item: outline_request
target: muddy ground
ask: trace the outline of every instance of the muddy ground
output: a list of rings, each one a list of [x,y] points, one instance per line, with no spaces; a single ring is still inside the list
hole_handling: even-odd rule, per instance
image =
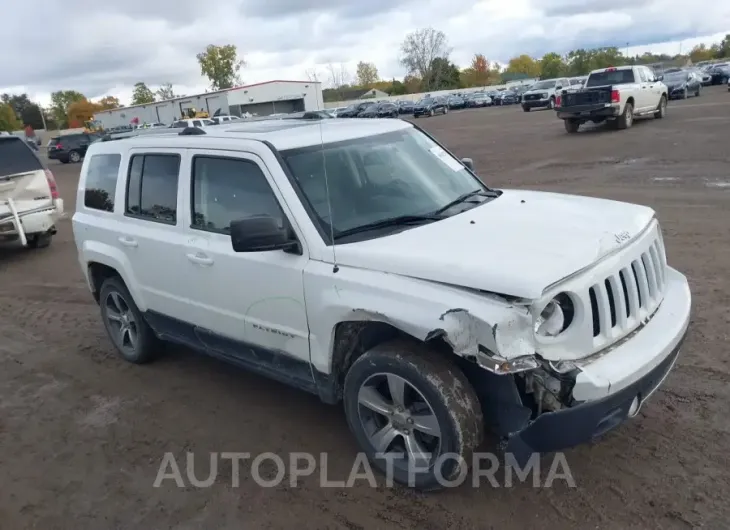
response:
[[[425,496],[398,488],[371,488],[362,480],[353,488],[320,488],[319,471],[292,488],[287,479],[275,488],[260,488],[252,478],[250,463],[241,467],[240,485],[232,488],[231,464],[222,462],[216,480],[210,488],[177,487],[171,479],[153,487],[164,453],[172,452],[185,474],[185,453],[196,454],[198,478],[207,476],[209,452],[274,452],[286,459],[289,451],[328,452],[328,478],[346,480],[357,452],[340,409],[323,405],[314,397],[185,351],[174,350],[158,362],[141,368],[118,360],[104,333],[97,308],[82,282],[69,220],[63,221],[51,249],[34,252],[5,247],[0,249],[0,529],[194,529],[263,528],[340,529],[411,528],[427,529],[628,528],[727,528],[730,517],[730,363],[728,359],[730,232],[730,94],[721,87],[707,89],[700,98],[670,104],[667,120],[638,121],[629,131],[611,131],[601,127],[568,136],[551,111],[524,113],[517,107],[464,111],[417,121],[461,156],[470,156],[489,184],[599,196],[647,204],[656,209],[663,225],[670,263],[688,275],[695,300],[691,329],[677,367],[637,418],[595,443],[565,453],[577,488],[557,479],[553,488],[534,489],[531,482],[507,488],[463,487]],[[73,208],[79,166],[50,162],[69,210]],[[265,478],[276,469],[264,465]]]

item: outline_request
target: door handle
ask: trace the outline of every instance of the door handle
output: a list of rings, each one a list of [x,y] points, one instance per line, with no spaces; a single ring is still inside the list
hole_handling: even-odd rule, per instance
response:
[[[213,259],[201,253],[189,253],[185,256],[192,262],[200,265],[209,266],[215,263]]]
[[[118,239],[121,244],[125,246],[133,248],[138,246],[138,245],[137,241],[131,238],[127,237],[119,237]]]

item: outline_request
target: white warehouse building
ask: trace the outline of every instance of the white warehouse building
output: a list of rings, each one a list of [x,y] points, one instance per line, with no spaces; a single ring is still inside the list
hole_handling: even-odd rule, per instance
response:
[[[105,128],[128,125],[136,118],[140,124],[147,123],[158,123],[170,124],[178,119],[190,109],[207,111],[211,116],[215,114],[240,116],[245,113],[262,116],[278,113],[289,113],[324,109],[321,82],[275,80],[191,96],[103,111],[95,114],[94,118]]]

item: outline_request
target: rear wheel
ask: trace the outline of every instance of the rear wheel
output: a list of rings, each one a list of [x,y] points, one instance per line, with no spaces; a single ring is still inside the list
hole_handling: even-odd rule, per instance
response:
[[[434,116],[434,112],[432,108],[429,112],[429,116],[432,117]]]
[[[449,109],[447,108],[449,107],[444,107],[443,114],[447,114]]]
[[[70,162],[74,163],[78,163],[81,159],[81,154],[77,151],[73,150],[69,152],[69,158]]]
[[[666,115],[667,101],[665,96],[662,96],[659,105],[657,109],[654,113],[654,117],[658,119],[663,119]]]
[[[701,94],[701,85],[698,85],[695,93],[695,97],[699,97]]]
[[[522,107],[524,112],[530,112],[530,107],[526,106],[524,106]]]
[[[375,347],[358,358],[348,372],[345,381],[343,398],[348,424],[358,443],[374,466],[400,484],[409,485],[421,490],[437,490],[447,485],[444,481],[455,481],[463,477],[470,463],[472,453],[482,441],[484,433],[482,412],[479,401],[472,387],[460,369],[446,358],[415,341],[395,340]]]
[[[580,125],[580,124],[577,120],[571,119],[566,119],[565,121],[564,119],[564,124],[565,128],[568,133],[577,133],[579,129]]]
[[[27,245],[29,248],[36,249],[45,248],[51,245],[52,238],[53,234],[49,232],[32,234],[27,238]]]
[[[625,106],[624,111],[620,117],[616,120],[616,124],[617,128],[622,130],[630,128],[632,126],[634,117],[633,112],[633,103],[627,102]]]
[[[103,322],[109,337],[119,353],[124,359],[132,363],[141,364],[151,361],[160,348],[159,340],[146,322],[121,278],[117,277],[111,277],[104,281],[100,290],[99,301]]]

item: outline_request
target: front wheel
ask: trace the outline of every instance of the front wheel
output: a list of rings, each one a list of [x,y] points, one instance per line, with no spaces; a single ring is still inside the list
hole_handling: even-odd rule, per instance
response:
[[[433,117],[435,113],[434,112],[432,108],[429,112],[429,116],[432,117]]]
[[[447,114],[449,109],[447,108],[449,107],[444,107],[443,114]]]
[[[550,109],[551,110],[555,108],[555,98],[551,97],[548,104],[548,109]]]
[[[344,406],[349,427],[362,450],[377,469],[386,474],[387,479],[422,490],[436,490],[464,478],[474,450],[481,442],[484,435],[483,418],[479,401],[472,387],[460,369],[452,362],[418,342],[407,340],[395,340],[375,347],[358,358],[347,373],[344,388]]]
[[[524,106],[522,107],[524,112],[530,112],[530,107],[526,106]]]
[[[663,119],[666,115],[667,101],[665,96],[662,96],[658,107],[654,113],[654,117],[657,119]]]

